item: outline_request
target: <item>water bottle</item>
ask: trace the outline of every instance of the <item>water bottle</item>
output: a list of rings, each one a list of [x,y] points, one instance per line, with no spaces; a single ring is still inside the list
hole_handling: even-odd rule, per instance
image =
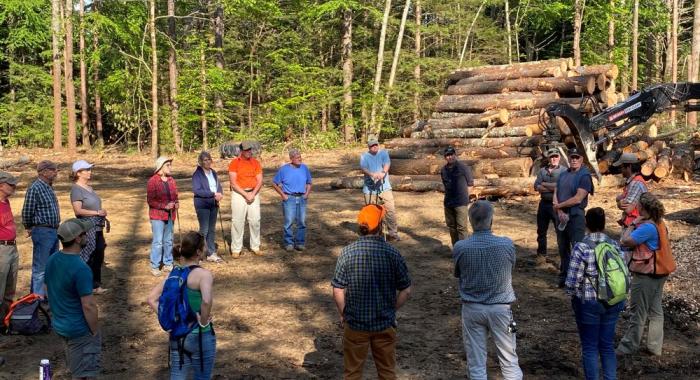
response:
[[[39,380],[51,380],[52,374],[50,362],[48,359],[42,359],[40,362],[40,375]]]
[[[559,211],[557,215],[559,220],[557,225],[557,229],[560,231],[564,231],[566,228],[569,218],[568,214],[567,214],[563,212]]]

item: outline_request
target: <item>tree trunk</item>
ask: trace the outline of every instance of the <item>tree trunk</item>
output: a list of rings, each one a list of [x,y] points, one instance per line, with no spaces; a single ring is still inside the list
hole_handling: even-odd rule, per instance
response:
[[[507,40],[507,49],[508,63],[511,64],[513,60],[512,59],[512,43],[511,32],[510,15],[509,0],[504,0],[506,30]]]
[[[343,127],[343,138],[346,143],[355,141],[355,134],[353,112],[353,97],[352,92],[353,72],[352,49],[352,35],[353,13],[352,9],[347,8],[343,12],[343,34],[341,42],[341,55],[343,63],[343,101],[341,110]]]
[[[151,69],[152,78],[151,95],[152,100],[151,141],[151,154],[154,159],[159,155],[159,146],[158,135],[159,131],[158,122],[158,114],[159,110],[158,101],[158,68],[157,47],[155,23],[156,12],[155,9],[155,0],[150,0],[149,15],[149,24],[152,60]]]
[[[168,36],[171,41],[169,45],[168,63],[169,81],[169,97],[171,116],[171,125],[176,152],[180,153],[184,150],[179,128],[179,104],[177,99],[178,93],[178,74],[177,59],[175,47],[176,35],[175,4],[175,0],[167,0],[168,24]]]
[[[53,102],[53,148],[57,150],[62,148],[62,110],[61,81],[61,60],[60,42],[59,40],[61,32],[60,0],[51,0],[51,11],[52,17],[51,21],[52,35],[52,54]]]
[[[666,6],[668,11],[667,30],[666,28],[665,49],[664,74],[664,81],[668,82],[671,81],[672,75],[671,73],[673,65],[673,43],[672,30],[673,28],[674,0],[666,0]]]
[[[416,0],[415,9],[415,46],[416,64],[414,68],[414,78],[416,86],[414,93],[414,121],[418,121],[421,117],[421,67],[420,63],[421,55],[421,23],[422,13],[421,0]]]
[[[509,137],[517,137],[528,136],[529,127],[515,127],[508,126],[504,127],[472,128],[442,129],[431,129],[420,132],[414,132],[409,136],[412,138],[476,138]]]
[[[486,128],[494,125],[498,126],[507,123],[509,120],[509,113],[506,109],[501,109],[478,114],[457,114],[460,116],[441,119],[429,119],[427,125],[434,130],[441,129],[468,128]]]
[[[67,111],[68,127],[68,146],[69,154],[73,155],[76,151],[76,120],[75,97],[75,91],[73,77],[73,45],[72,20],[73,0],[66,0],[64,9],[65,15],[64,21],[65,25],[64,31],[65,35],[64,57],[65,63],[65,89]]]
[[[381,29],[377,57],[377,62],[375,72],[370,120],[369,133],[374,134],[377,128],[376,126],[378,93],[380,88],[383,68],[384,52],[384,47],[386,38],[386,34],[391,8],[391,0],[386,0]]]
[[[404,7],[399,29],[398,35],[391,66],[389,79],[383,105],[380,114],[379,123],[375,135],[378,139],[381,132],[381,127],[383,123],[383,118],[386,113],[392,92],[399,60],[401,49],[402,41],[404,34],[408,13],[410,6],[411,0],[406,0]]]
[[[89,124],[89,116],[87,86],[87,73],[85,57],[85,26],[84,13],[85,5],[84,0],[79,0],[80,35],[79,36],[80,62],[80,90],[81,112],[82,136],[82,146],[86,148],[90,148],[90,135],[88,126]]]
[[[638,53],[639,31],[638,27],[639,21],[639,0],[634,0],[633,11],[632,34],[632,68],[631,91],[638,91]]]
[[[655,169],[653,173],[655,177],[661,179],[666,177],[669,173],[671,169],[671,148],[664,148],[659,154],[656,159],[657,159],[657,164]]]
[[[672,20],[672,29],[671,33],[672,41],[672,60],[671,62],[672,68],[671,72],[672,76],[671,80],[675,83],[678,79],[678,39],[679,17],[679,0],[672,0],[673,5]],[[674,128],[676,124],[676,112],[674,107],[671,111],[671,124]]]
[[[641,167],[641,171],[640,171],[643,176],[647,177],[652,176],[657,164],[656,157],[650,157],[643,163]]]
[[[472,167],[473,173],[475,178],[481,178],[488,174],[495,174],[502,177],[528,177],[532,161],[529,157],[520,157],[518,158],[509,158],[486,160],[473,159],[462,160],[463,163]],[[445,164],[445,160],[441,158],[429,159],[431,158],[421,158],[419,159],[394,159],[391,164],[390,171],[390,175],[415,175],[440,174],[441,169]]]
[[[591,75],[589,76],[565,78],[524,78],[508,80],[490,81],[466,84],[459,84],[447,87],[446,95],[492,94],[505,92],[554,91],[562,95],[571,95],[584,94],[589,95],[595,93],[597,76]]]
[[[610,0],[610,11],[608,23],[608,62],[613,64],[614,60],[615,36],[615,0]]]
[[[101,105],[101,97],[99,87],[99,73],[100,63],[99,54],[93,54],[94,59],[92,63],[93,69],[93,87],[95,106],[95,112],[96,146],[100,148],[104,147],[104,142]],[[99,45],[99,28],[95,27],[93,31],[93,41],[94,51],[97,52]],[[93,2],[93,12],[97,13],[99,10],[100,0]]]
[[[581,66],[581,54],[580,43],[583,15],[585,4],[585,0],[575,0],[574,5],[574,29],[573,46],[574,64],[576,67]]]
[[[692,145],[686,143],[675,145],[672,149],[671,163],[673,168],[672,173],[674,177],[684,179],[686,182],[692,179],[694,167],[694,150]]]
[[[619,70],[616,64],[602,64],[600,65],[589,65],[580,67],[575,70],[568,72],[566,76],[582,76],[599,75],[603,75],[610,80],[614,80],[618,78],[619,74]]]
[[[202,136],[203,150],[208,150],[208,128],[207,109],[208,111],[207,102],[207,83],[206,66],[205,43],[202,43],[200,50],[200,72],[201,94],[200,92],[201,100],[201,128]]]
[[[214,42],[214,46],[216,50],[215,56],[217,69],[223,74],[225,64],[223,47],[224,31],[223,8],[221,0],[217,0],[214,16],[214,33],[215,37]],[[222,97],[220,92],[218,90],[215,94],[215,101],[216,119],[215,126],[219,131],[223,124],[223,120],[224,106]]]
[[[550,68],[516,68],[516,69],[485,73],[471,77],[458,80],[458,81],[450,79],[448,80],[447,85],[462,85],[478,83],[489,81],[494,81],[509,80],[529,78],[548,78],[552,77],[557,78],[562,77],[565,72],[562,72],[559,67],[552,67]]]
[[[463,112],[468,113],[483,112],[488,110],[502,108],[515,110],[541,108],[560,98],[556,92],[542,92],[538,93],[520,92],[511,92],[513,93],[497,94],[467,95],[442,95],[436,105],[436,110],[443,111]]]
[[[689,64],[692,69],[691,70],[688,80],[690,82],[698,82],[700,74],[700,1],[696,0],[694,6],[694,12],[693,31],[691,49],[691,58]],[[689,126],[694,129],[697,129],[698,125],[697,120],[697,112],[689,112],[687,115],[687,121]],[[691,100],[689,104],[693,105],[697,104],[697,100]]]
[[[482,196],[504,196],[527,195],[534,193],[534,178],[499,178],[495,179],[475,179],[474,193],[469,195],[473,197]],[[422,176],[403,176],[395,179],[392,184],[393,190],[403,192],[418,192],[435,191],[444,192],[444,186],[439,176]],[[361,189],[363,186],[363,177],[342,177],[331,181],[331,187],[337,189]]]
[[[460,56],[459,64],[458,67],[462,68],[462,65],[467,46],[470,40],[471,32],[483,8],[486,4],[488,0],[483,0],[474,17],[467,31],[466,35]],[[471,50],[469,54],[471,55]]]
[[[488,65],[456,70],[451,73],[448,78],[448,82],[456,82],[467,78],[478,77],[484,75],[496,75],[503,72],[512,73],[518,76],[510,77],[499,77],[488,80],[505,79],[511,79],[526,76],[530,77],[549,76],[555,76],[554,73],[561,73],[566,72],[569,68],[569,59],[565,58],[545,60],[540,61],[522,62],[512,64],[498,65]],[[539,75],[518,75],[517,73],[520,71],[527,72],[532,74],[543,73]]]

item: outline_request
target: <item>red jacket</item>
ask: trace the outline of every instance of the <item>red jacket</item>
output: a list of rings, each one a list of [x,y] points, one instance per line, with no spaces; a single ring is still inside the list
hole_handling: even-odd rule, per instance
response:
[[[178,194],[175,180],[171,177],[167,177],[167,182],[163,182],[159,174],[155,174],[148,180],[147,187],[147,202],[149,206],[149,218],[152,220],[162,220],[164,221],[176,219],[176,212],[173,210],[166,210],[165,207],[170,202],[174,202],[178,203]],[[169,197],[165,188],[164,184],[167,184],[169,191]]]

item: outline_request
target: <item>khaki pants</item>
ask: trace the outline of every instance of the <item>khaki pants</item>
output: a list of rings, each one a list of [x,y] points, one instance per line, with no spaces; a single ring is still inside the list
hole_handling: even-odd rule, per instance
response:
[[[259,193],[255,196],[254,201],[250,204],[247,203],[244,197],[236,192],[232,191],[231,200],[232,207],[231,226],[231,249],[233,253],[241,252],[243,245],[243,239],[245,223],[247,219],[249,227],[250,239],[250,249],[254,251],[260,250],[260,197]]]
[[[451,207],[445,207],[444,210],[446,223],[449,231],[453,247],[457,241],[462,240],[468,236],[468,226],[469,222],[468,213],[468,206],[464,205],[465,206]]]
[[[14,301],[16,289],[18,269],[19,259],[17,248],[13,245],[0,245],[0,298],[0,322],[4,318],[9,308],[10,304]]]
[[[366,360],[369,348],[371,348],[379,379],[396,379],[395,367],[396,363],[395,355],[396,341],[396,330],[392,327],[379,332],[369,332],[353,330],[346,325],[344,329],[343,349],[344,359],[344,380],[357,380],[362,379],[363,368]]]
[[[647,341],[647,346],[648,350],[656,355],[662,355],[664,316],[662,306],[663,287],[667,277],[655,278],[648,276],[635,274],[632,279],[631,286],[630,304],[632,314],[628,328],[617,349],[626,354],[631,354],[636,352],[639,348],[646,323],[648,319],[649,323]]]
[[[379,194],[378,197],[381,201],[380,204],[384,206],[386,210],[385,223],[388,230],[388,235],[392,237],[398,237],[398,231],[395,208],[395,203],[392,190],[388,190]],[[375,192],[371,194],[364,194],[365,203],[367,204],[373,201],[376,197]]]

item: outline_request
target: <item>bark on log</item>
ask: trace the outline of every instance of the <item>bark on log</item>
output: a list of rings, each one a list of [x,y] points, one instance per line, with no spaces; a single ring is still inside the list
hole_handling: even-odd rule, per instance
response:
[[[483,73],[475,76],[458,80],[450,79],[447,83],[448,86],[456,84],[461,85],[490,81],[509,80],[527,78],[559,78],[564,76],[565,71],[563,71],[558,67],[550,67],[548,68],[524,68],[513,70],[506,70],[498,72]]]
[[[12,166],[18,165],[22,165],[28,163],[29,163],[30,159],[27,155],[22,155],[16,158],[7,159],[0,161],[0,169],[3,169],[8,168]]]
[[[532,160],[528,157],[521,157],[519,158],[512,158],[485,160],[462,160],[463,163],[471,167],[475,178],[482,178],[487,174],[496,174],[500,177],[528,177],[532,164]],[[446,163],[444,159],[440,158],[424,158],[420,159],[396,159],[392,160],[389,172],[392,176],[399,175],[418,175],[439,174],[441,169]]]
[[[648,177],[653,175],[655,169],[657,164],[656,157],[650,157],[642,164],[641,169],[641,174],[644,176]]]
[[[567,75],[579,76],[583,76],[596,75],[602,74],[611,80],[615,80],[619,75],[619,70],[617,65],[611,64],[602,64],[600,65],[591,65],[578,67],[572,70],[574,74],[567,73]]]
[[[561,58],[559,59],[555,59],[539,61],[524,62],[512,64],[498,65],[488,65],[462,69],[454,71],[451,73],[448,80],[451,81],[456,82],[462,79],[474,77],[480,75],[487,74],[511,72],[515,72],[519,70],[540,69],[558,69],[562,72],[566,72],[568,69],[569,60],[565,58]]]
[[[512,127],[523,126],[527,126],[540,123],[539,122],[540,117],[537,113],[537,115],[524,116],[515,118],[511,118],[507,121],[507,125]]]
[[[468,128],[485,128],[494,125],[499,126],[509,122],[509,111],[505,109],[500,109],[477,114],[457,114],[460,115],[456,117],[437,119],[430,119],[427,121],[427,125],[434,130],[441,129]]]
[[[605,174],[609,172],[612,165],[615,161],[619,159],[621,152],[617,150],[611,150],[606,153],[602,158],[598,160],[598,167],[601,174]]]
[[[538,137],[508,137],[504,138],[470,139],[461,139],[457,138],[453,139],[425,139],[397,138],[385,141],[385,148],[392,148],[422,146],[431,146],[441,148],[449,146],[458,147],[483,147],[490,148],[513,147],[531,147],[539,145],[542,139]]]
[[[689,144],[685,143],[676,145],[672,149],[671,163],[672,165],[672,173],[674,177],[683,179],[688,182],[691,179],[695,164],[694,159],[694,148]]]
[[[585,77],[561,78],[524,78],[508,80],[498,80],[454,85],[447,88],[446,95],[494,94],[498,93],[540,91],[548,92],[552,91],[567,95],[586,94],[593,94],[596,89],[596,76],[589,76]]]
[[[497,137],[512,137],[527,136],[527,127],[508,127],[478,128],[443,129],[426,130],[421,132],[414,132],[411,134],[411,138],[422,138],[426,139],[435,138],[484,138],[486,135],[488,138]]]
[[[666,177],[669,173],[671,169],[671,148],[664,148],[659,154],[656,159],[657,159],[657,164],[655,169],[653,173],[655,177],[661,179]]]
[[[447,111],[471,113],[482,112],[493,109],[502,108],[514,110],[541,108],[557,100],[559,97],[556,92],[511,92],[513,93],[497,94],[469,95],[443,95],[437,103],[435,108],[439,111]]]
[[[472,147],[462,147],[454,145],[457,149],[458,158],[479,158],[488,159],[518,157],[530,157],[536,148],[528,147],[502,147],[494,148]],[[442,158],[443,154],[444,148],[451,144],[439,146],[433,146],[429,145],[425,146],[417,145],[389,149],[390,158],[412,158],[430,156],[438,157]],[[391,153],[397,150],[397,156],[393,157]],[[422,141],[431,141],[426,139]]]

